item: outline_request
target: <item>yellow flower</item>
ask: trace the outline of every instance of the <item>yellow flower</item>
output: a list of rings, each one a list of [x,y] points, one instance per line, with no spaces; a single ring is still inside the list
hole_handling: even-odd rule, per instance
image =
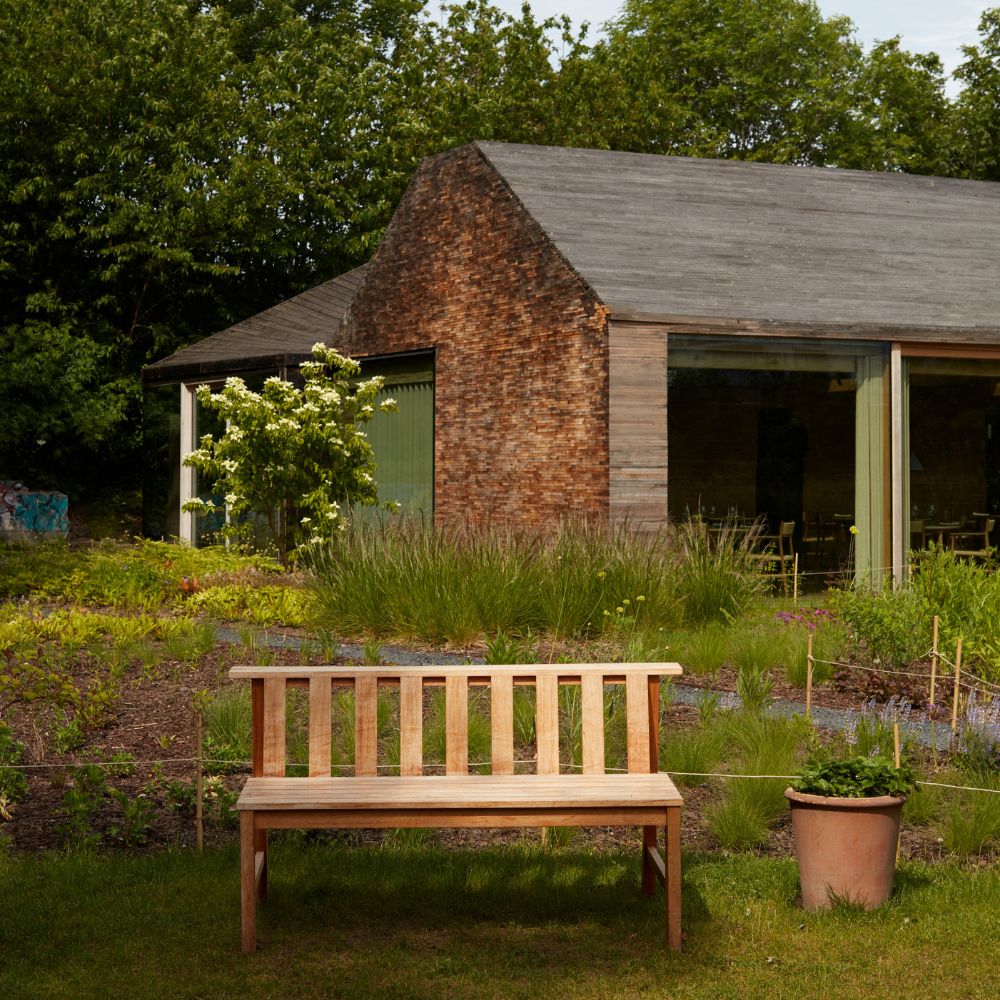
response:
[[[606,571],[601,570],[597,574],[597,578],[603,580],[606,576]]]
[[[637,602],[644,602],[646,598],[645,597],[644,595],[638,595],[636,599]]]
[[[859,533],[858,529],[855,525],[851,525],[849,530],[852,535],[857,536]]]
[[[620,606],[616,607],[616,611],[619,615],[624,613],[624,607]]]
[[[628,606],[630,603],[629,599],[623,599],[623,605]]]

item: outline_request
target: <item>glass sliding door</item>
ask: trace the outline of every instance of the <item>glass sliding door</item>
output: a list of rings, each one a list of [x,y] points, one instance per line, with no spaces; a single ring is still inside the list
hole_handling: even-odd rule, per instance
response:
[[[934,544],[964,552],[983,550],[999,541],[996,526],[1000,521],[1000,358],[913,357],[903,357],[903,489],[905,520],[903,536],[911,550]]]
[[[710,522],[729,516],[765,520],[771,533],[783,523],[795,521],[795,546],[803,576],[819,587],[836,574],[857,572],[880,580],[887,566],[888,439],[887,351],[880,345],[843,341],[722,337],[670,336],[668,348],[668,504],[674,520],[697,514]]]

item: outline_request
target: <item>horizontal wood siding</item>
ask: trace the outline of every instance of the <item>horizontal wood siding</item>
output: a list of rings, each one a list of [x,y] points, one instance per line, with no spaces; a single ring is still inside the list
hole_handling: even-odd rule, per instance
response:
[[[665,522],[667,517],[667,338],[665,328],[655,324],[625,324],[610,322],[609,327],[609,504],[611,517],[627,517],[633,524],[657,526]]]

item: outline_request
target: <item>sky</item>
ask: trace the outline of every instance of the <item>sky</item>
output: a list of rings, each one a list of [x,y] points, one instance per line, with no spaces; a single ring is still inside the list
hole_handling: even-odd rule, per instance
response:
[[[863,0],[817,0],[823,16],[847,15],[857,27],[857,38],[868,51],[874,41],[900,34],[903,47],[914,52],[935,51],[942,59],[949,75],[962,60],[961,45],[978,42],[978,21],[983,9],[1000,5],[999,0]],[[598,27],[617,14],[621,4],[615,0],[530,0],[532,10],[539,19],[566,12],[577,25],[588,20],[592,27],[589,37],[593,38]],[[520,12],[521,0],[492,0],[500,8],[515,14]],[[952,81],[947,89],[950,95],[957,93],[958,87]]]

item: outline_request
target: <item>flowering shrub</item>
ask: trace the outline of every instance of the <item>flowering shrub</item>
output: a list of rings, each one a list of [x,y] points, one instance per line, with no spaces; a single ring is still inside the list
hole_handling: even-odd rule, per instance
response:
[[[393,400],[375,403],[383,382],[379,377],[352,384],[360,369],[358,363],[317,342],[312,351],[313,360],[300,365],[305,384],[301,389],[275,376],[267,379],[260,394],[251,391],[239,377],[228,378],[222,391],[214,394],[206,384],[197,389],[198,402],[217,413],[228,429],[217,439],[206,434],[198,448],[183,460],[215,484],[231,514],[264,513],[282,563],[287,565],[289,553],[302,543],[318,543],[330,538],[344,523],[342,504],[374,504],[377,498],[373,452],[361,427],[373,417],[377,406],[385,412],[397,409]],[[184,504],[185,511],[208,512],[219,509],[207,501],[193,497]]]

